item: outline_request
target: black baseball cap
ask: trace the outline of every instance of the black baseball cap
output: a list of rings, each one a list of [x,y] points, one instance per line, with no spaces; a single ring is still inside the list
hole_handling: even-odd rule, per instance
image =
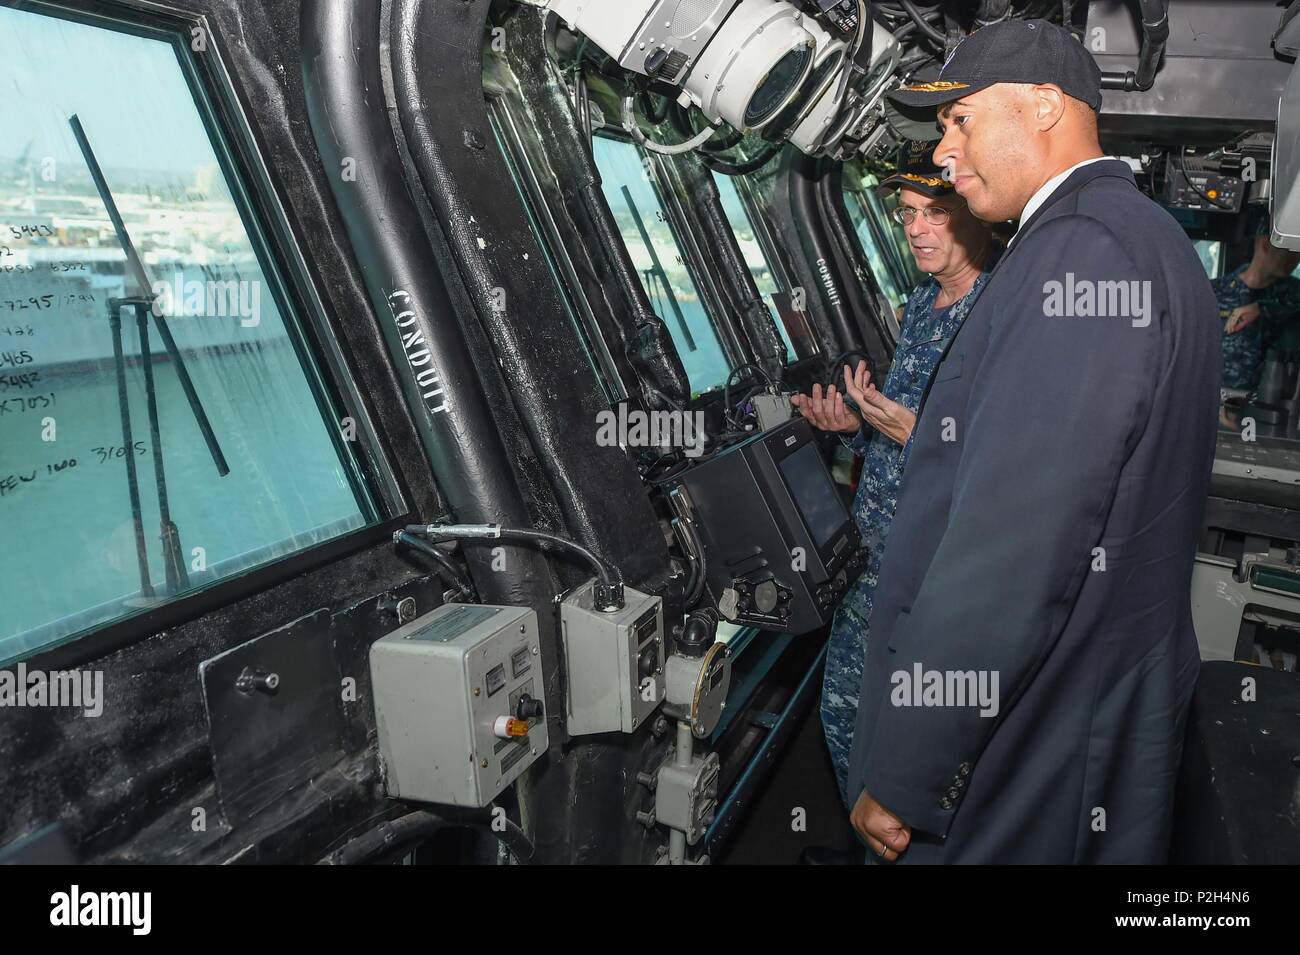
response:
[[[903,87],[889,93],[890,98],[904,107],[932,108],[1000,83],[1055,84],[1069,96],[1099,111],[1101,103],[1101,72],[1093,57],[1067,29],[1042,19],[1028,20],[1009,19],[980,28],[960,42],[941,69],[938,78]]]
[[[898,155],[895,173],[882,181],[879,187],[880,192],[895,188],[906,187],[932,197],[946,195],[955,191],[952,183],[943,176],[944,170],[932,161],[932,155],[938,143],[934,141],[911,140],[903,143]]]

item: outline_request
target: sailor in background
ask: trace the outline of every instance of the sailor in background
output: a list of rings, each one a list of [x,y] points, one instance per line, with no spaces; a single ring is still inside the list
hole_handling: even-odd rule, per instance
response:
[[[1258,226],[1253,255],[1249,263],[1211,283],[1224,321],[1222,348],[1223,387],[1249,389],[1258,383],[1259,370],[1265,353],[1285,333],[1300,311],[1300,281],[1291,275],[1300,262],[1300,254],[1279,248],[1270,242],[1268,218],[1265,214]]]
[[[861,417],[849,408],[833,384],[825,393],[815,384],[811,396],[796,396],[794,402],[815,427],[852,436],[843,439],[855,454],[865,459],[852,513],[870,555],[865,571],[836,611],[827,653],[821,715],[841,795],[848,807],[847,772],[875,583],[906,460],[906,447],[919,403],[939,359],[970,307],[998,250],[986,225],[973,217],[930,158],[936,142],[905,142],[898,159],[898,171],[881,184],[881,190],[899,189],[899,204],[892,215],[903,229],[918,268],[931,275],[911,292],[904,309],[893,363],[881,389],[875,388],[864,361],[854,371],[844,368],[848,395],[861,411]]]

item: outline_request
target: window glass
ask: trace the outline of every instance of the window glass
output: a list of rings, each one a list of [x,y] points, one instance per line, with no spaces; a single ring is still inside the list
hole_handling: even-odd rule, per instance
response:
[[[505,159],[538,245],[554,280],[560,300],[579,337],[584,352],[607,398],[612,403],[628,396],[619,379],[618,369],[586,301],[580,297],[576,300],[569,289],[579,287],[579,280],[562,241],[555,232],[554,223],[542,197],[526,155],[519,146],[509,106],[496,96],[489,100],[489,117],[502,155]]]
[[[1223,264],[1221,256],[1223,244],[1218,241],[1202,239],[1195,240],[1193,244],[1209,278],[1213,279],[1221,277]]]
[[[729,364],[703,301],[645,167],[639,150],[631,143],[599,136],[593,142],[594,156],[602,178],[604,193],[655,312],[664,321],[679,352],[693,392],[698,393],[723,385],[729,371]]]
[[[376,514],[336,414],[330,410],[281,285],[252,222],[245,219],[188,81],[182,38],[138,35],[20,9],[0,9],[0,321],[0,519],[6,543],[0,550],[0,662],[149,608],[372,522]],[[142,307],[111,308],[110,300],[142,295],[70,119],[76,115],[150,286]]]
[[[714,172],[713,177],[719,190],[722,207],[734,234],[748,268],[785,344],[787,361],[794,361],[795,349],[789,333],[772,297],[780,294],[781,290],[757,235],[752,221],[732,177]]]
[[[880,181],[873,175],[861,172],[852,166],[846,166],[844,179],[846,204],[851,221],[875,278],[885,295],[896,308],[905,302],[912,289],[926,277],[916,267],[902,230],[890,217],[897,204],[897,195],[892,191],[882,198],[875,193]]]

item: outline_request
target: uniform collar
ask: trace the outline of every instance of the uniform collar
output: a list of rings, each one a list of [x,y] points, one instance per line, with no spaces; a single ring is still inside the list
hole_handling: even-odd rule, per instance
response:
[[[1034,216],[1063,184],[1077,171],[1092,164],[1107,161],[1118,161],[1114,156],[1102,156],[1077,163],[1048,180],[1030,197],[1021,214],[1017,231],[1008,244],[1009,249],[1025,230],[1025,226],[1031,221]]]

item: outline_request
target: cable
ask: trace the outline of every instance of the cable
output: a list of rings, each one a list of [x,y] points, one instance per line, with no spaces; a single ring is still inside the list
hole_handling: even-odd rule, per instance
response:
[[[684,610],[689,611],[698,603],[703,594],[707,576],[704,547],[693,521],[676,518],[677,523],[683,528],[683,533],[688,539],[692,553],[688,555],[691,559],[691,576],[684,599]]]
[[[657,487],[671,482],[694,466],[695,461],[688,459],[675,463],[667,472],[657,477],[651,477],[647,476],[643,479],[644,483],[653,487]]]
[[[552,533],[533,529],[504,527],[497,524],[430,524],[407,526],[406,531],[412,534],[431,538],[448,539],[492,539],[521,540],[552,545],[580,556],[595,568],[599,580],[595,590],[595,602],[598,610],[609,611],[621,609],[624,605],[622,577],[617,568],[591,550],[576,542]]]
[[[1010,6],[1010,0],[1000,3],[995,0],[985,0],[981,4],[975,20],[975,29],[980,28],[1004,21],[1011,15]]]
[[[712,140],[704,144],[701,148],[705,151],[711,153],[718,153],[725,152],[738,146],[745,139],[745,134],[738,130],[734,130],[721,140]]]
[[[645,116],[653,125],[660,125],[666,120],[673,104],[665,97],[660,97],[662,104],[662,112],[653,110],[653,95],[645,91],[642,95],[642,109]]]
[[[407,850],[427,840],[444,828],[469,827],[488,831],[509,849],[521,865],[529,864],[534,852],[533,844],[519,826],[507,818],[502,818],[498,824],[505,828],[498,832],[487,818],[469,816],[459,819],[421,810],[382,823],[320,859],[317,865],[352,865],[363,864]]]
[[[849,53],[845,58],[847,65],[842,71],[838,87],[833,102],[842,101],[851,76],[854,72],[853,63],[856,59],[866,35],[866,27],[868,20],[868,11],[864,0],[857,0],[858,14],[858,32]]]
[[[922,15],[912,0],[898,0],[902,7],[920,30],[932,39],[942,44],[946,44],[947,40],[946,35],[928,22]]]
[[[768,387],[774,390],[776,386],[768,373],[755,363],[747,363],[736,367],[729,374],[724,384],[723,402],[724,406],[724,424],[729,426],[734,424],[732,417],[731,386],[737,374],[749,370],[757,371],[764,379]]]
[[[749,175],[760,170],[780,154],[785,146],[784,142],[770,145],[752,159],[734,163],[721,160],[706,153],[701,153],[700,158],[710,170],[728,176],[744,176]]]
[[[704,165],[712,171],[730,177],[742,177],[750,175],[760,170],[782,153],[785,144],[773,144],[752,159],[741,162],[733,162],[722,160],[704,153],[700,153],[700,158]]]
[[[877,0],[874,10],[888,18],[903,19],[908,19],[908,15],[904,10],[899,7],[895,6],[891,3],[881,2],[881,0]]]
[[[475,598],[475,590],[469,579],[449,557],[434,546],[403,530],[394,532],[393,539],[395,545],[404,545],[428,556],[435,560],[464,597]]]
[[[916,30],[916,24],[910,20],[903,24],[893,31],[892,35],[900,42]]]
[[[623,127],[640,145],[649,150],[664,155],[679,155],[690,152],[698,148],[714,136],[717,130],[711,126],[692,139],[680,144],[661,144],[649,139],[636,121],[634,106],[634,96],[628,95],[624,100],[622,106]]]

